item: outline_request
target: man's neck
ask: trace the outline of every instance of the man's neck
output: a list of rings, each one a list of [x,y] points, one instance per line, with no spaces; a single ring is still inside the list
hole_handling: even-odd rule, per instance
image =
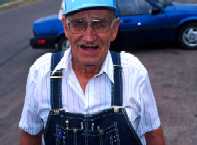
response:
[[[94,75],[98,73],[100,69],[100,66],[92,66],[94,65],[90,66],[92,65],[87,66],[83,66],[79,65],[81,66],[73,65],[73,69],[76,74],[85,77],[83,78],[91,79]]]
[[[91,65],[85,66],[77,64],[73,64],[72,67],[76,75],[76,77],[77,77],[84,92],[85,92],[85,88],[89,80],[98,73],[101,67],[102,66],[97,66]]]

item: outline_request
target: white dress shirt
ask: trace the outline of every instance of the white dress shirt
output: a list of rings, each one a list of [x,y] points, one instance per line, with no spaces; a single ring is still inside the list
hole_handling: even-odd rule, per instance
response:
[[[148,74],[145,68],[137,58],[133,55],[125,52],[121,52],[121,60],[123,77],[123,107],[125,107],[129,118],[133,126],[141,140],[144,145],[146,145],[144,134],[149,131],[156,129],[160,126],[160,121],[155,100],[150,83],[149,79]],[[70,49],[68,49],[56,67],[54,71],[56,70],[63,69],[62,90],[62,99],[63,107],[66,111],[76,113],[82,113],[84,114],[97,112],[110,107],[111,105],[111,85],[114,81],[113,74],[113,65],[110,52],[109,51],[105,60],[99,73],[89,80],[87,84],[84,92],[81,87],[79,82],[72,68],[71,59],[71,53]],[[51,108],[50,103],[50,67],[51,53],[47,53],[42,56],[31,66],[27,80],[25,101],[24,106],[19,124],[19,127],[30,134],[34,135],[39,133],[43,129],[46,124],[48,114]]]

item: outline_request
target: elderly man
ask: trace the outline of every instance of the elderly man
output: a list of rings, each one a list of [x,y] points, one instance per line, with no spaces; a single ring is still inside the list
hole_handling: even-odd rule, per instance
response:
[[[65,34],[70,43],[70,49],[63,52],[53,54],[49,53],[42,55],[30,68],[27,82],[25,102],[19,125],[21,129],[21,136],[20,141],[21,145],[41,145],[43,136],[44,145],[126,145],[164,145],[164,140],[156,105],[155,99],[153,95],[147,71],[138,59],[131,54],[123,52],[122,53],[109,52],[110,44],[116,37],[119,27],[119,19],[115,16],[116,4],[114,0],[65,0],[62,20],[64,27]]]

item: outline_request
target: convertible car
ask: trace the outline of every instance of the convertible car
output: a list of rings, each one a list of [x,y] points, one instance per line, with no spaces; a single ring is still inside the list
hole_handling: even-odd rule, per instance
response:
[[[177,44],[186,49],[197,49],[197,4],[178,3],[167,0],[117,0],[117,5],[118,9],[116,13],[120,18],[120,29],[116,40],[112,44],[111,49],[118,50],[122,50],[131,48],[137,46],[148,44]],[[61,21],[58,17],[58,15],[53,15],[44,17],[34,21],[33,26],[33,37],[30,41],[32,48],[55,49],[60,50],[65,49],[69,47],[69,43],[65,37]]]

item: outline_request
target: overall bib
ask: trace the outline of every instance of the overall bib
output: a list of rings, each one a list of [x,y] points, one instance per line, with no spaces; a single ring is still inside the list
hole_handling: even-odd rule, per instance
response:
[[[51,110],[50,110],[46,126],[44,130],[44,137],[45,145],[142,145],[127,115],[126,110],[122,106],[122,73],[119,53],[111,52],[114,66],[114,83],[112,87],[112,95],[111,108],[105,110],[101,110],[100,112],[92,114],[69,113],[62,109],[62,92],[61,88],[62,78],[62,71],[58,71],[54,73],[51,77]],[[53,70],[63,55],[63,51],[58,53],[54,53],[52,56],[51,70]]]

